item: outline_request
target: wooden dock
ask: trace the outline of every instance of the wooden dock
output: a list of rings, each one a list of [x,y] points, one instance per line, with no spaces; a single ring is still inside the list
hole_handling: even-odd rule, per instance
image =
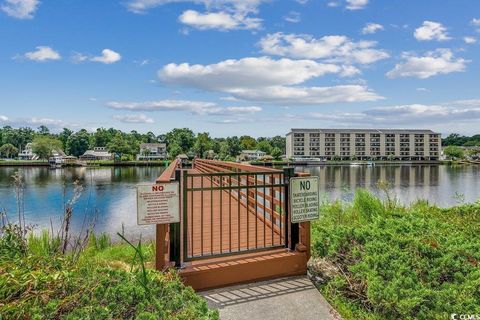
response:
[[[302,244],[299,239],[307,239],[298,234],[299,226],[288,223],[287,184],[289,171],[227,162],[207,160],[195,160],[192,169],[179,169],[181,162],[175,162],[157,179],[157,183],[167,183],[174,179],[180,182],[181,212],[181,222],[176,226],[157,225],[157,269],[162,269],[173,264],[169,261],[176,261],[180,273],[186,284],[191,285],[194,289],[201,290],[230,284],[306,273],[306,262],[309,257],[309,245]]]

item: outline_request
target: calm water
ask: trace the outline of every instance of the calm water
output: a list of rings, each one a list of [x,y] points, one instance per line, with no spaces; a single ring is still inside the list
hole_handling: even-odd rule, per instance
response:
[[[50,218],[54,226],[58,226],[61,222],[64,199],[68,200],[72,197],[73,182],[78,179],[84,187],[83,193],[75,205],[72,223],[73,229],[78,232],[83,224],[84,217],[92,218],[97,215],[95,232],[106,232],[113,235],[122,230],[122,222],[127,235],[140,235],[148,237],[153,236],[153,228],[149,226],[136,226],[136,192],[135,185],[142,182],[153,182],[165,168],[161,167],[139,167],[73,168],[55,169],[43,168],[10,168],[0,167],[0,207],[7,210],[10,220],[16,220],[16,203],[14,190],[11,177],[17,169],[23,173],[25,181],[24,203],[25,207],[25,218],[27,222],[43,227],[50,227]]]
[[[85,216],[90,217],[97,215],[96,231],[114,234],[121,230],[123,222],[127,234],[132,235],[150,237],[154,234],[152,226],[140,227],[136,226],[135,185],[141,182],[152,182],[164,169],[160,167],[77,168],[70,168],[51,170],[47,168],[10,168],[0,167],[0,208],[6,209],[12,222],[16,217],[16,206],[15,195],[11,177],[17,169],[25,176],[25,214],[27,222],[43,227],[49,227],[51,220],[55,227],[61,222],[64,199],[70,199],[73,181],[80,180],[85,189],[75,206],[73,225],[73,229],[78,231]],[[345,166],[298,167],[297,170],[309,172],[320,177],[320,191],[329,199],[351,200],[355,188],[362,187],[375,191],[378,181],[387,181],[393,186],[393,190],[403,203],[408,203],[422,197],[441,206],[455,205],[463,197],[468,203],[480,199],[480,166],[400,166],[353,167]]]
[[[468,166],[404,165],[373,166],[372,167],[362,166],[357,167],[343,166],[328,166],[295,168],[297,170],[307,172],[320,178],[320,192],[329,199],[340,199],[348,201],[352,199],[355,189],[360,187],[370,190],[379,195],[383,193],[378,190],[377,186],[379,181],[388,182],[394,194],[399,198],[401,202],[407,204],[419,199],[425,199],[432,203],[445,207],[457,204],[461,201],[472,202],[480,200],[480,166]]]

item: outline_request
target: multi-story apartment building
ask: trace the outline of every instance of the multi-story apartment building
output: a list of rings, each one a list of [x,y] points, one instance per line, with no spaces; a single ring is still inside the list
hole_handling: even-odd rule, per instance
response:
[[[316,158],[329,160],[334,159],[348,160],[348,159],[371,160],[439,160],[441,151],[441,135],[430,130],[376,129],[293,129],[286,136],[286,154],[287,158]]]

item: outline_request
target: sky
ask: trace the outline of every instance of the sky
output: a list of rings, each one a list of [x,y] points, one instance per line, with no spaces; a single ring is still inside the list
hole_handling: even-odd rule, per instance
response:
[[[214,137],[238,135],[265,136],[284,135],[292,128],[407,128],[430,129],[445,134],[454,132],[468,135],[480,133],[480,0],[106,0],[0,0],[0,125],[37,127],[45,124],[54,132],[66,127],[75,130],[113,127],[127,131],[164,133],[174,128],[189,127],[195,132],[208,131]]]

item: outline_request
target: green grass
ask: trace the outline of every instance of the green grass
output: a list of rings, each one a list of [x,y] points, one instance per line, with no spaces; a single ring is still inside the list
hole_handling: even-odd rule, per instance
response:
[[[0,166],[29,166],[44,165],[48,165],[48,161],[46,160],[0,160]]]
[[[45,231],[37,236],[30,235],[26,241],[21,239],[15,229],[2,231],[0,238],[0,319],[159,319],[218,319],[218,312],[208,309],[206,302],[190,288],[184,286],[175,271],[161,273],[148,268],[144,270],[137,260],[133,260],[135,249],[127,245],[112,245],[108,236],[103,235],[91,238],[87,247],[82,251],[78,260],[68,255],[58,254],[58,239],[53,238]],[[154,254],[152,243],[141,246],[142,255],[147,260],[153,261]]]
[[[87,165],[90,166],[133,166],[137,165],[138,166],[164,166],[168,165],[169,161],[162,160],[142,161],[128,160],[123,161],[103,160],[96,160],[94,161],[87,161]]]
[[[312,271],[320,277],[319,286],[321,291],[345,319],[449,319],[451,313],[480,314],[480,202],[443,209],[421,201],[406,207],[399,205],[394,198],[384,202],[364,190],[358,190],[352,203],[337,202],[321,205],[321,219],[312,224],[313,258]]]

